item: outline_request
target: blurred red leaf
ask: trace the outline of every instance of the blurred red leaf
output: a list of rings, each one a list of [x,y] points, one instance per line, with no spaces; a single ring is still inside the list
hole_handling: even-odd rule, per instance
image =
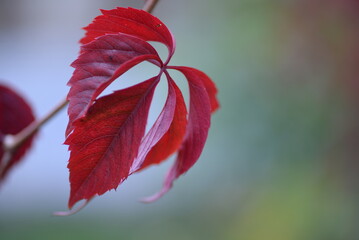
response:
[[[216,97],[217,90],[214,84],[208,76],[202,72],[193,68],[167,66],[174,52],[176,42],[169,30],[159,19],[144,11],[131,8],[117,8],[109,11],[102,10],[103,15],[96,17],[93,22],[86,28],[86,35],[80,42],[84,44],[81,48],[80,57],[71,65],[76,69],[69,83],[71,87],[68,96],[70,102],[68,111],[69,117],[66,142],[71,152],[69,163],[71,191],[69,205],[70,210],[76,202],[84,199],[88,201],[96,195],[100,195],[109,190],[114,189],[131,174],[153,164],[158,164],[175,152],[180,151],[174,166],[165,181],[164,187],[158,195],[148,200],[155,200],[169,190],[174,180],[187,171],[198,159],[203,149],[207,136],[210,123],[210,114],[219,107]],[[151,79],[132,87],[115,92],[107,96],[97,99],[103,90],[112,82],[135,65],[143,61],[147,61],[159,67],[159,74]],[[145,130],[148,113],[155,88],[163,73],[166,75],[168,84],[168,96],[162,111],[146,135]],[[188,80],[190,92],[190,109],[188,119],[186,106],[180,90],[168,73],[167,69],[174,69],[182,72]],[[162,61],[155,50],[147,41],[156,41],[164,44],[170,49],[166,61]]]
[[[26,127],[35,120],[32,110],[30,106],[25,100],[25,99],[9,87],[0,84],[0,144],[2,147],[4,139],[6,135],[14,135],[18,133]],[[33,138],[32,136],[22,145],[11,154],[10,158],[5,157],[5,151],[1,146],[0,151],[0,182],[4,180],[5,177],[13,166],[20,162],[26,152],[31,146]]]

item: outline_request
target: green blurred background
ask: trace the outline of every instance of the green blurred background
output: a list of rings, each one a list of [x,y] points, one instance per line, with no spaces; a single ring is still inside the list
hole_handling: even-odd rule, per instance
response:
[[[22,164],[17,167],[0,190],[0,239],[157,239],[190,240],[194,239],[287,240],[359,240],[358,154],[359,150],[359,78],[359,2],[355,0],[234,0],[217,1],[161,0],[154,12],[173,32],[177,41],[177,49],[172,64],[196,67],[211,76],[218,86],[221,109],[213,116],[212,125],[206,147],[199,161],[187,174],[176,181],[174,188],[163,198],[152,204],[141,204],[138,199],[156,192],[171,161],[130,177],[116,192],[112,191],[94,200],[82,212],[70,217],[51,217],[53,211],[65,209],[69,190],[66,163],[69,157],[66,147],[62,145],[67,118],[64,111],[43,128],[34,147]],[[24,94],[32,103],[38,116],[42,116],[68,92],[66,84],[73,70],[68,66],[77,56],[79,40],[83,33],[80,28],[87,25],[98,13],[98,8],[111,9],[117,6],[141,7],[143,1],[80,0],[76,1],[28,0],[0,0],[0,77]]]

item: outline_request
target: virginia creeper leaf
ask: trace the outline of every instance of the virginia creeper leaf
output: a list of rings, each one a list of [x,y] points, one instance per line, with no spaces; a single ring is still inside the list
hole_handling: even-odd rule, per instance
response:
[[[96,195],[100,195],[111,189],[116,189],[119,184],[128,177],[131,166],[133,161],[137,155],[138,149],[145,131],[148,113],[154,90],[159,80],[158,76],[129,88],[115,92],[109,95],[98,99],[90,108],[86,116],[75,121],[74,124],[74,131],[67,139],[65,143],[70,145],[71,154],[68,166],[70,170],[71,193],[69,203],[69,209],[78,201],[84,199],[90,199]]]
[[[201,81],[204,87],[205,87],[210,100],[211,109],[211,113],[215,112],[219,107],[219,103],[216,96],[218,91],[214,83],[210,78],[210,77],[203,72],[197,69],[189,67],[168,66],[167,65],[167,69],[174,69],[182,72],[187,78],[190,77],[194,77],[200,81]]]
[[[135,65],[145,60],[152,59],[161,62],[160,58],[154,48],[146,42],[137,38],[131,36],[120,34],[102,36],[95,41],[82,46],[82,53],[77,60],[71,64],[75,69],[73,75],[68,84],[71,88],[68,95],[70,107],[68,108],[69,120],[66,136],[74,129],[72,125],[75,120],[84,116],[86,112],[93,102],[101,92],[117,78]]]
[[[177,151],[178,155],[174,165],[170,170],[165,180],[162,190],[155,196],[146,200],[152,201],[161,196],[171,188],[174,180],[187,171],[198,159],[204,147],[210,125],[210,114],[220,107],[216,97],[217,91],[214,82],[204,73],[194,68],[167,66],[175,50],[175,41],[170,31],[159,19],[144,11],[131,8],[118,8],[111,10],[102,10],[102,15],[96,17],[92,23],[85,28],[86,34],[81,40],[82,45],[79,58],[71,65],[76,69],[69,83],[71,88],[68,95],[69,103],[69,120],[66,143],[71,151],[69,163],[71,191],[69,202],[70,209],[77,201],[84,199],[88,201],[96,195],[100,195],[109,190],[115,189],[131,174],[139,171],[153,164],[158,164]],[[107,96],[98,98],[99,94],[117,78],[134,66],[143,61],[147,61],[159,67],[159,73],[156,77],[129,88],[117,91]],[[146,135],[145,133],[148,113],[154,90],[161,78],[162,74],[166,75],[168,86],[168,96],[162,111]],[[187,117],[187,109],[181,91],[168,73],[167,69],[174,69],[183,73],[188,81],[190,96],[189,113]],[[159,58],[158,53],[147,41],[156,41],[168,46],[169,52],[167,59],[163,61]]]
[[[83,44],[89,43],[100,36],[111,33],[123,33],[140,38],[146,41],[156,41],[164,44],[168,47],[171,56],[175,49],[175,41],[172,34],[166,26],[156,17],[142,10],[131,8],[121,8],[119,7],[112,10],[100,10],[104,14],[95,18],[93,22],[89,26],[85,27],[86,33],[85,37],[79,41]]]
[[[133,163],[132,167],[131,172],[133,172],[140,168],[146,156],[152,147],[157,144],[157,143],[163,136],[168,130],[173,119],[175,110],[176,102],[176,97],[172,85],[169,85],[168,96],[166,102],[162,111],[158,118],[150,130],[142,140],[139,150],[138,155]]]
[[[168,130],[162,137],[158,142],[148,153],[145,160],[142,164],[140,170],[141,170],[153,164],[158,164],[165,160],[179,148],[183,140],[185,134],[187,122],[187,111],[185,103],[182,94],[180,90],[175,83],[167,73],[169,88],[172,89],[169,93],[169,96],[175,94],[176,100],[175,112],[170,126]]]
[[[2,147],[4,139],[6,135],[14,135],[18,133],[26,127],[35,120],[35,118],[29,103],[27,103],[23,97],[10,88],[4,85],[0,85],[0,145]],[[33,137],[31,137],[9,157],[11,158],[6,159],[4,149],[0,146],[0,183],[5,177],[11,168],[20,162],[26,152],[31,146]]]
[[[210,98],[205,84],[203,78],[203,73],[199,70],[187,67],[171,67],[172,69],[176,69],[184,74],[188,81],[190,93],[190,107],[187,127],[185,136],[176,160],[174,164],[167,174],[162,190],[158,193],[151,197],[144,199],[147,202],[155,201],[168,191],[172,186],[174,180],[184,173],[195,164],[201,154],[206,141],[210,124],[210,119],[211,109]]]

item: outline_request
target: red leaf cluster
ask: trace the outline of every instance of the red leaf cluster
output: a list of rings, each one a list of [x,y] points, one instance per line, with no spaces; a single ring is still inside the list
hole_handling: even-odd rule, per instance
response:
[[[26,152],[31,146],[32,141],[33,137],[31,137],[27,140],[17,149],[13,152],[5,152],[2,146],[6,136],[15,135],[18,133],[34,121],[35,117],[30,106],[20,95],[10,88],[6,86],[0,84],[0,152],[0,182],[3,181],[5,177],[13,166],[20,162],[20,161]]]
[[[68,95],[69,105],[68,111],[69,121],[66,133],[67,137],[65,142],[71,151],[69,163],[71,191],[69,202],[70,210],[76,202],[84,199],[88,201],[93,197],[117,188],[128,176],[153,164],[158,164],[174,153],[178,151],[177,159],[167,175],[162,190],[154,196],[145,200],[150,201],[156,200],[170,189],[174,180],[191,168],[200,156],[205,143],[210,125],[210,116],[219,106],[216,97],[217,90],[214,84],[206,74],[194,68],[169,66],[168,64],[175,50],[175,41],[170,31],[159,19],[144,11],[131,8],[117,8],[112,10],[102,10],[102,15],[96,17],[92,23],[85,28],[87,34],[81,40],[82,45],[79,57],[72,65],[75,69],[72,77],[69,82],[70,90]],[[120,90],[103,97],[99,97],[103,90],[124,73],[145,60],[159,67],[159,74],[148,80],[128,88]],[[168,95],[162,111],[148,133],[145,132],[149,110],[155,89],[163,74],[167,77]],[[188,112],[181,92],[168,72],[169,69],[180,71],[188,81],[190,95],[189,112]],[[162,43],[167,46],[169,53],[166,60],[162,61],[155,49],[147,42],[154,41]]]

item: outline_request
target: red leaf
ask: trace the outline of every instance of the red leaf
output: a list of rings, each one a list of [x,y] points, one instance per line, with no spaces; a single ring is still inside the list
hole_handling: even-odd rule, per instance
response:
[[[0,85],[0,145],[2,146],[5,135],[14,135],[18,133],[26,127],[35,120],[32,110],[29,104],[17,93],[11,89],[3,85]],[[26,152],[31,146],[32,141],[33,137],[31,137],[18,149],[15,152],[10,158],[6,164],[4,156],[5,153],[2,147],[0,147],[0,181],[2,181],[8,173],[10,169],[20,161]]]
[[[187,76],[191,71],[193,73],[189,75],[195,74],[197,77],[203,84],[206,89],[208,95],[210,100],[211,106],[211,113],[215,112],[219,107],[219,103],[216,96],[218,91],[213,81],[203,72],[197,69],[189,67],[168,66],[167,66],[167,69],[173,69],[177,70],[182,71],[182,73],[186,75],[185,72],[187,72]]]
[[[70,101],[69,108],[69,123],[67,131],[68,137],[66,141],[71,152],[69,165],[70,173],[71,193],[69,203],[70,208],[78,201],[84,199],[88,201],[94,196],[115,188],[132,173],[143,169],[152,164],[158,164],[175,152],[179,150],[178,157],[168,176],[160,193],[150,200],[158,198],[170,189],[174,180],[188,170],[199,158],[206,140],[210,123],[210,114],[220,107],[216,98],[217,89],[209,77],[201,71],[186,67],[171,67],[167,66],[175,50],[175,40],[166,26],[158,19],[145,11],[128,8],[119,8],[112,10],[102,11],[103,15],[99,16],[86,28],[86,35],[81,41],[84,45],[81,49],[79,58],[71,65],[76,68],[69,83],[71,87],[68,97]],[[142,61],[149,61],[160,68],[159,75],[143,83],[127,89],[122,90],[96,100],[99,95],[108,85],[125,72]],[[144,136],[148,113],[154,89],[164,72],[168,82],[168,95],[164,108],[149,132]],[[187,121],[187,110],[181,92],[169,75],[166,69],[175,69],[181,71],[188,80],[190,92],[190,111]],[[147,41],[155,41],[165,44],[169,50],[167,61],[161,61],[156,51]]]
[[[71,188],[69,203],[69,209],[78,201],[84,199],[88,200],[96,195],[100,195],[111,189],[116,189],[119,184],[128,177],[131,165],[137,154],[140,143],[145,131],[148,113],[153,94],[156,86],[159,80],[159,76],[129,88],[123,90],[117,91],[110,95],[98,99],[90,108],[86,116],[77,120],[74,124],[74,130],[67,139],[65,143],[69,145],[71,152],[69,163]]]
[[[209,97],[211,105],[211,113],[215,112],[219,107],[219,103],[216,96],[218,91],[215,85],[211,79],[203,72],[197,69],[186,67],[184,67],[188,70],[184,70],[184,68],[181,69],[183,69],[182,71],[186,76],[185,72],[188,71],[196,72],[195,73],[199,79],[201,79]]]
[[[82,44],[88,43],[100,36],[111,33],[123,33],[140,38],[145,41],[156,41],[165,44],[169,49],[171,56],[175,49],[175,41],[169,29],[156,17],[142,10],[131,8],[121,8],[117,8],[112,10],[100,10],[104,14],[95,18],[93,22],[88,26],[84,28],[87,32],[85,37],[80,40]]]
[[[179,71],[180,71],[184,74],[188,81],[190,93],[190,107],[188,121],[185,138],[180,149],[176,160],[166,177],[163,187],[160,192],[151,197],[144,199],[145,202],[155,201],[169,191],[173,184],[174,180],[184,173],[195,164],[201,154],[206,141],[210,124],[211,107],[210,100],[206,87],[203,73],[199,70],[187,67],[170,67]]]
[[[90,43],[83,46],[82,53],[77,60],[73,62],[72,66],[76,68],[68,84],[71,88],[68,95],[69,105],[68,111],[69,117],[69,121],[66,133],[67,136],[73,129],[72,125],[75,120],[84,116],[86,112],[93,102],[106,87],[117,78],[135,65],[146,60],[154,60],[161,64],[161,61],[155,49],[149,44],[137,38],[121,34],[114,35],[105,35]]]
[[[143,162],[139,171],[153,164],[158,164],[165,160],[179,148],[183,140],[185,134],[187,122],[187,111],[182,94],[180,90],[175,83],[170,77],[169,74],[166,74],[168,79],[169,89],[169,97],[175,97],[175,110],[173,118],[166,124],[171,123],[167,131],[157,143],[156,145],[152,146],[151,145],[152,149],[147,153],[145,161]],[[163,124],[157,120],[155,124],[156,125],[157,121],[160,127]],[[165,111],[167,106],[166,105],[163,111]]]

